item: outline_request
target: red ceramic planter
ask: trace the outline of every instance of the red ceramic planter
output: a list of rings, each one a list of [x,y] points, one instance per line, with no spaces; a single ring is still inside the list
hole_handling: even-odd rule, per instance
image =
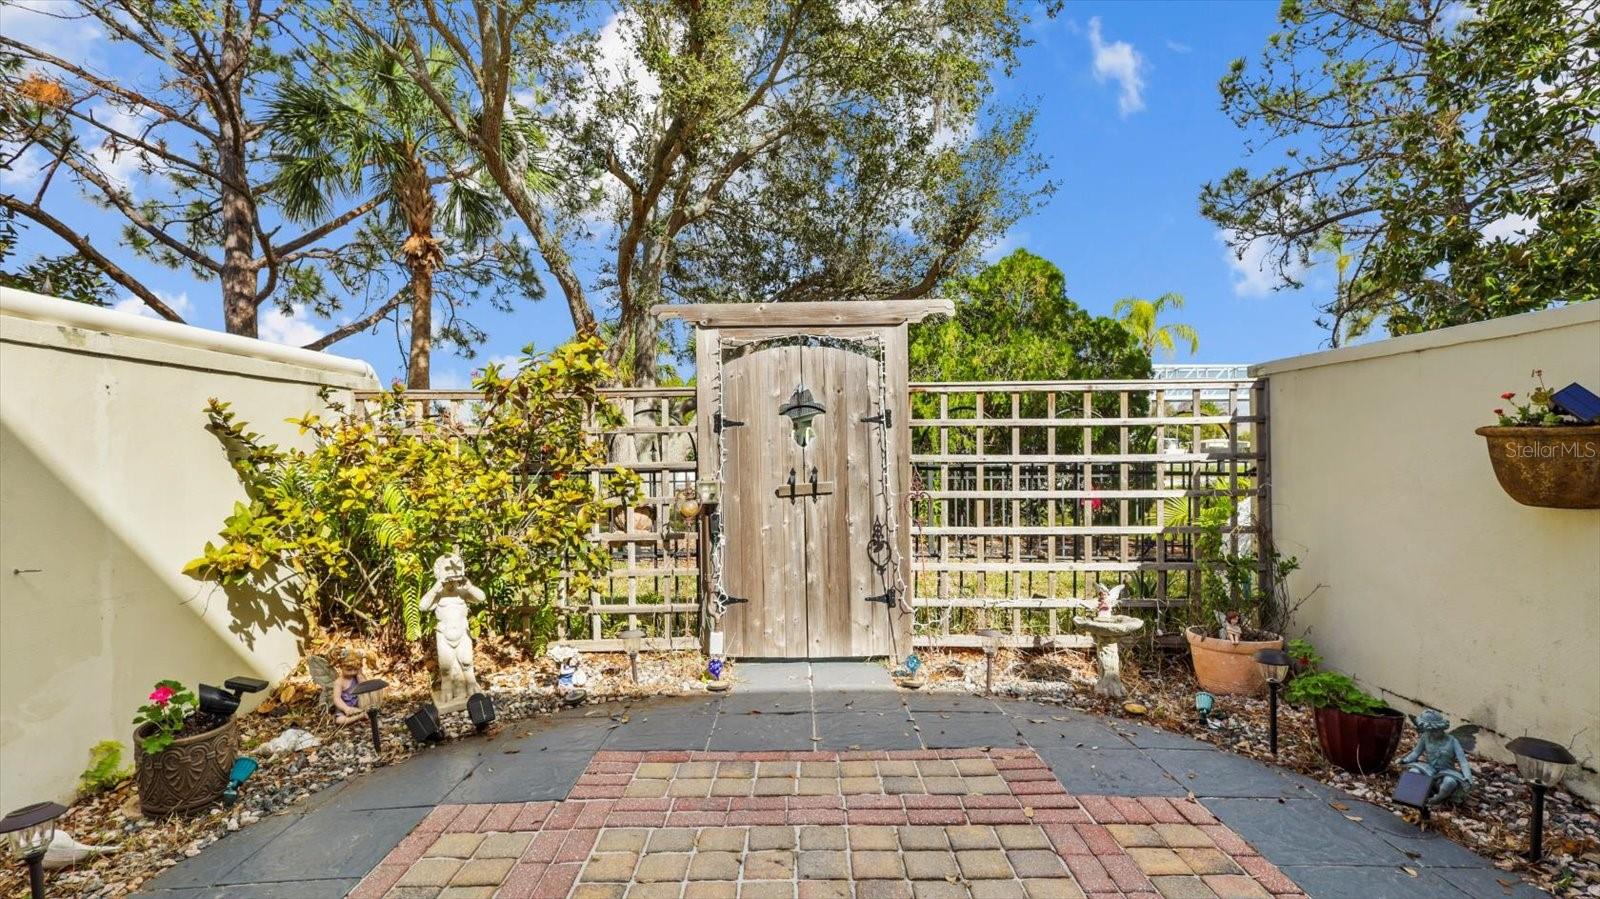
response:
[[[1385,709],[1373,715],[1349,713],[1330,706],[1314,710],[1316,730],[1321,749],[1326,759],[1335,766],[1352,773],[1365,774],[1379,773],[1387,769],[1396,752],[1403,733],[1406,719],[1403,713],[1393,709]]]

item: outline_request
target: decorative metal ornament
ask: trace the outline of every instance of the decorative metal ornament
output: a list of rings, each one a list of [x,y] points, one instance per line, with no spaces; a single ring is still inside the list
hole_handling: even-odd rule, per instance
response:
[[[814,398],[808,387],[798,385],[792,394],[789,402],[778,409],[779,413],[792,421],[796,443],[804,447],[808,443],[812,432],[811,426],[815,417],[826,413],[826,408]]]

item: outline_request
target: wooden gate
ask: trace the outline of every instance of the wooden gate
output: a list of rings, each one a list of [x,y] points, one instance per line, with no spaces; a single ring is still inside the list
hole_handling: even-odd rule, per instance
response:
[[[812,658],[902,656],[910,651],[909,535],[906,496],[909,467],[906,392],[906,322],[949,309],[945,302],[660,306],[659,315],[689,319],[700,326],[697,342],[700,478],[716,486],[720,500],[708,524],[711,551],[702,555],[706,600],[724,652],[733,657]]]

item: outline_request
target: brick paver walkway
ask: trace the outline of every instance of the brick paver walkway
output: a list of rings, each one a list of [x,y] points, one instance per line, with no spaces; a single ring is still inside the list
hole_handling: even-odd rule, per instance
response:
[[[332,899],[349,894],[371,897],[571,896],[596,899],[789,896],[793,899],[1117,897],[1295,896],[1317,899],[1536,899],[1543,894],[1446,839],[1323,784],[1128,719],[1109,719],[1027,701],[895,689],[881,665],[838,662],[740,664],[732,693],[605,704],[509,723],[494,734],[454,740],[328,790],[224,839],[145,884],[144,899]]]
[[[439,805],[359,884],[354,897],[553,899],[995,899],[1157,899],[1265,899],[1304,896],[1294,884],[1198,802],[1188,798],[1072,796],[1030,748],[859,752],[598,752],[563,802]]]

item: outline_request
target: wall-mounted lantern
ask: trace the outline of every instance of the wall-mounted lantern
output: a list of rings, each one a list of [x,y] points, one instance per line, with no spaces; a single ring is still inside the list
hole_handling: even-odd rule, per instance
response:
[[[789,402],[779,408],[779,413],[789,418],[793,424],[795,441],[801,446],[807,445],[812,433],[812,423],[816,416],[826,413],[825,407],[814,398],[809,388],[797,385]]]

